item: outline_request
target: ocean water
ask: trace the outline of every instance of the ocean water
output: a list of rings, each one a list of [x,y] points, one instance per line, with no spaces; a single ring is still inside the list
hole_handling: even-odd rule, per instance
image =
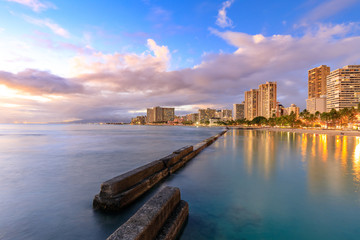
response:
[[[162,184],[179,187],[183,199],[189,203],[190,212],[187,224],[180,239],[349,239],[359,239],[360,201],[360,138],[354,137],[244,130],[231,130],[201,153],[183,168],[123,212],[115,214],[106,214],[92,210],[92,199],[99,191],[101,182],[139,166],[164,156],[181,147],[198,142],[219,132],[220,128],[206,128],[151,126],[68,125],[67,125],[0,125],[0,239],[104,239],[131,216]]]
[[[0,125],[0,240],[30,239],[104,239],[112,233],[117,227],[131,216],[151,194],[142,198],[139,202],[120,214],[103,214],[92,209],[92,202],[94,195],[98,193],[102,182],[134,168],[168,155],[173,151],[189,144],[194,144],[219,132],[217,128],[171,127],[167,126],[132,126],[110,125]]]
[[[180,187],[183,200],[188,201],[190,209],[188,223],[182,235],[181,240],[190,239],[237,239],[241,240],[266,239],[286,240],[291,239],[332,239],[336,240],[353,239],[359,239],[360,233],[360,137],[334,136],[261,131],[231,130],[200,154],[175,176],[163,184]]]

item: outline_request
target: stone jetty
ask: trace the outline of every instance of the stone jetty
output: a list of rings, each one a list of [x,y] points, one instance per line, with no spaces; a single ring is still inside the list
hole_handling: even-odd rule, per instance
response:
[[[173,153],[159,160],[154,161],[145,165],[113,178],[101,184],[101,188],[100,193],[95,196],[93,202],[93,209],[100,209],[106,211],[118,211],[130,204],[162,180],[175,172],[182,167],[204,149],[215,141],[227,131],[225,130],[216,135],[204,140],[201,142],[192,146],[186,146],[173,152]]]
[[[179,189],[174,187],[166,187],[162,189],[143,205],[127,222],[122,225],[112,234],[106,239],[109,240],[154,240],[167,240],[176,239],[185,223],[189,213],[189,208],[187,202],[181,200]]]

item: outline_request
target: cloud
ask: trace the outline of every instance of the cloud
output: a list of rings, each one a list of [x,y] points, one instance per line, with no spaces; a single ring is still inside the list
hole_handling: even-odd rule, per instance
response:
[[[84,74],[102,72],[115,72],[119,70],[130,70],[132,71],[146,69],[144,70],[151,69],[158,71],[166,71],[170,61],[171,55],[167,46],[161,46],[157,45],[153,39],[147,39],[147,45],[149,50],[139,55],[132,53],[127,53],[123,54],[121,53],[105,54],[101,52],[96,52],[91,55],[81,55],[74,57],[71,61],[73,68],[73,73]],[[153,55],[150,54],[152,51]]]
[[[38,12],[40,12],[49,9],[49,8],[56,9],[56,6],[52,3],[48,2],[44,2],[37,0],[6,0],[10,2],[15,2],[26,6],[31,8],[33,11]]]
[[[227,17],[227,14],[226,9],[230,7],[234,1],[235,0],[228,0],[224,2],[223,1],[222,7],[223,8],[219,9],[217,18],[216,23],[219,26],[223,28],[229,27],[233,27],[233,23],[231,19]]]
[[[329,0],[312,9],[301,21],[301,25],[307,25],[310,23],[316,22],[320,20],[325,19],[334,15],[348,8],[354,4],[359,2],[356,0]]]
[[[48,72],[32,69],[28,69],[23,71],[16,74],[10,73],[11,72],[0,71],[0,84],[12,89],[15,89],[24,93],[32,95],[57,94],[65,94],[82,93],[84,90],[83,86],[74,82],[73,80],[59,77]]]
[[[69,32],[65,29],[60,26],[56,23],[54,22],[50,19],[38,19],[27,16],[23,16],[26,21],[32,24],[37,25],[43,27],[45,27],[49,29],[55,34],[65,38],[69,38],[70,36]]]
[[[170,55],[169,50],[167,46],[158,46],[154,40],[150,39],[147,40],[147,45],[151,51],[153,51],[154,54],[156,58],[157,58],[164,62],[168,63],[170,60]]]
[[[234,31],[218,31],[211,28],[211,33],[219,37],[234,47],[234,53],[206,54],[200,64],[192,68],[170,71],[166,68],[171,58],[168,47],[159,45],[152,39],[147,40],[148,50],[140,54],[130,53],[115,53],[107,54],[100,52],[75,57],[72,62],[74,71],[80,74],[71,78],[62,78],[52,74],[35,70],[28,70],[23,73],[14,74],[1,72],[0,85],[5,84],[8,88],[17,89],[35,96],[60,96],[64,97],[50,101],[34,100],[30,102],[22,99],[2,100],[4,94],[0,96],[0,101],[6,105],[11,116],[6,119],[47,121],[57,119],[102,119],[127,121],[135,115],[134,111],[157,105],[178,107],[191,106],[186,109],[195,112],[198,107],[209,106],[219,108],[231,108],[233,103],[241,103],[244,99],[244,92],[267,81],[278,81],[278,100],[286,106],[294,103],[304,108],[307,95],[307,70],[322,64],[330,65],[333,70],[348,64],[358,64],[360,60],[360,52],[356,51],[360,43],[360,36],[356,35],[357,23],[336,25],[319,25],[315,28],[307,29],[302,36],[282,35],[267,36],[260,34],[253,35]],[[33,110],[24,116],[19,109]]]

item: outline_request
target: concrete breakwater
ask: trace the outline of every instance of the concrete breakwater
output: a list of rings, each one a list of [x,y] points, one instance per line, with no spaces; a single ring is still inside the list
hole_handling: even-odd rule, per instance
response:
[[[204,149],[215,141],[221,136],[227,132],[227,130],[225,130],[216,135],[204,140],[201,142],[192,146],[186,146],[173,152],[173,153],[159,160],[157,160],[145,165],[113,178],[101,184],[101,188],[100,193],[95,196],[93,202],[93,209],[100,209],[106,211],[118,211],[130,204],[161,181],[182,167]]]
[[[166,187],[162,189],[143,205],[127,222],[122,225],[112,234],[106,240],[118,240],[122,239],[135,240],[150,240],[157,239],[155,240],[175,239],[183,227],[189,213],[189,208],[187,202],[181,200],[179,188],[170,187]]]

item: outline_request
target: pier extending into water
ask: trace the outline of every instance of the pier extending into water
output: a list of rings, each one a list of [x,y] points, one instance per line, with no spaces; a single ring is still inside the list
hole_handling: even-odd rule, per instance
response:
[[[162,189],[143,205],[127,222],[122,225],[113,233],[106,240],[118,240],[122,239],[133,240],[165,240],[176,239],[185,223],[189,213],[188,203],[180,198],[180,190],[177,188],[168,186]]]
[[[100,193],[95,196],[93,202],[93,209],[100,209],[106,211],[118,211],[130,204],[149,190],[162,180],[164,179],[182,167],[204,149],[215,141],[221,136],[227,132],[227,130],[225,130],[216,135],[204,140],[201,142],[192,146],[186,146],[173,152],[173,153],[159,160],[154,161],[145,165],[113,178],[101,184],[101,188]]]

